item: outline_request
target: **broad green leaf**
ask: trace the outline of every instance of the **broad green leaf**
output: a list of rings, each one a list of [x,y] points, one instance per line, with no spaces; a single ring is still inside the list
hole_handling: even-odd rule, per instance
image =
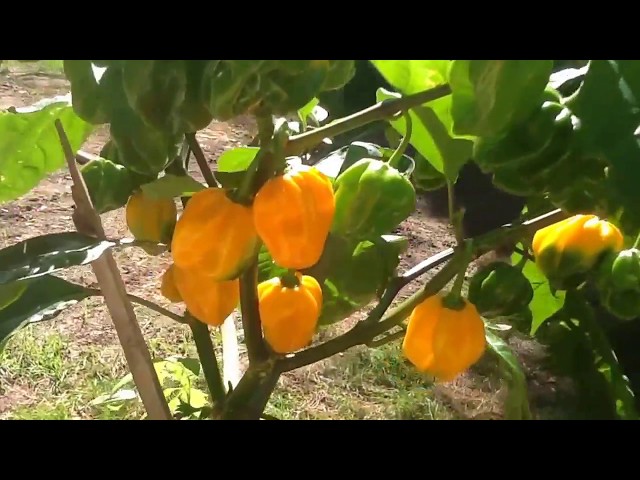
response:
[[[534,296],[529,306],[533,315],[530,335],[534,335],[540,326],[563,306],[565,297],[565,293],[562,291],[552,292],[548,281],[544,275],[535,264],[535,262],[527,261],[522,271],[530,281],[534,291]],[[514,253],[511,260],[513,264],[517,264],[522,259],[521,255]]]
[[[165,198],[188,197],[199,191],[206,189],[207,187],[190,176],[186,175],[179,176],[170,174],[167,174],[162,177],[150,183],[145,184],[141,186],[143,192],[151,198],[160,199]]]
[[[26,286],[22,295],[15,301],[0,311],[0,345],[21,328],[28,324],[53,319],[64,310],[84,299],[94,294],[94,292],[82,286],[71,283],[52,275],[47,275],[21,282]]]
[[[72,109],[70,94],[41,101],[31,106],[0,113],[0,202],[13,200],[29,192],[47,175],[61,168],[66,161],[54,123],[56,119],[60,120],[68,137],[73,150],[77,151],[95,128],[78,117]]]
[[[121,208],[126,204],[133,191],[143,183],[149,179],[133,172],[124,166],[103,158],[97,157],[97,159],[91,161],[80,169],[84,181],[86,185],[93,205],[96,211],[100,214]]]
[[[553,69],[553,60],[454,60],[450,68],[448,80],[452,90],[451,101],[451,113],[453,118],[452,131],[454,135],[469,135],[490,137],[499,135],[511,125],[521,123],[538,107],[543,93]]]
[[[470,159],[472,154],[473,144],[470,140],[452,137],[433,109],[422,106],[410,110],[409,114],[411,118],[412,128],[411,143],[421,155],[425,158],[439,171],[452,181],[456,180],[460,168]],[[389,122],[402,136],[406,135],[406,121],[404,117]],[[379,89],[376,95],[379,101],[391,98],[399,98],[399,94],[392,93]]]
[[[312,275],[323,287],[323,306],[319,323],[323,325],[339,321],[375,299],[376,295],[382,292],[388,281],[393,275],[399,263],[399,257],[408,247],[408,240],[401,236],[385,235],[370,241],[360,242],[354,245],[338,235],[329,234],[323,253],[316,265],[302,271],[303,274]]]
[[[14,282],[0,285],[0,310],[5,308],[17,300],[23,294],[26,289],[27,285],[27,281],[18,281]]]
[[[528,396],[528,392],[526,378],[521,368],[520,363],[507,343],[497,335],[489,330],[486,330],[486,337],[489,350],[498,357],[502,368],[502,372],[508,384],[508,393],[504,407],[506,420],[529,420],[532,418],[529,405]]]
[[[447,74],[451,64],[452,60],[371,60],[371,62],[378,70],[389,84],[404,95],[408,95],[420,92],[444,84],[448,82]],[[447,97],[431,102],[428,104],[439,111],[445,105],[450,105],[450,97],[447,101],[443,102]]]
[[[18,280],[43,276],[68,267],[82,265],[92,262],[98,258],[109,248],[116,244],[112,242],[99,240],[76,232],[62,232],[34,237],[0,250],[0,284],[5,284]]]
[[[219,158],[217,162],[217,171],[222,172],[241,172],[247,170],[259,151],[259,147],[238,147],[224,152]]]
[[[638,134],[640,130],[640,63],[636,60],[591,60],[582,85],[577,93],[566,103],[580,122],[580,128],[576,130],[576,135],[585,156],[604,157],[610,164],[610,179],[616,192],[624,206],[630,209],[636,209],[640,202],[640,138]]]

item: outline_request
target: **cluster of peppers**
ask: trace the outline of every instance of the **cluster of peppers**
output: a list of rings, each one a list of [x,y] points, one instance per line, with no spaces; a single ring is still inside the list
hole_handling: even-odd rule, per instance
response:
[[[575,287],[586,281],[593,281],[600,297],[601,305],[615,316],[623,320],[631,320],[640,316],[640,253],[637,242],[632,248],[624,248],[624,236],[615,225],[592,214],[578,214],[537,231],[533,239],[532,248],[538,266],[548,279],[551,286],[557,289],[566,289]]]
[[[388,235],[415,210],[416,194],[406,172],[401,172],[377,152],[365,149],[356,159],[352,154],[339,175],[334,179],[322,173],[318,168],[301,165],[289,166],[262,185],[251,202],[241,201],[230,190],[223,188],[207,188],[192,195],[178,220],[173,199],[152,199],[139,192],[130,197],[126,210],[127,225],[137,239],[170,243],[172,262],[163,275],[160,287],[161,293],[172,302],[183,302],[192,316],[210,326],[220,326],[237,306],[240,298],[240,278],[261,250],[261,262],[258,274],[258,302],[265,341],[275,353],[285,354],[307,347],[320,324],[329,324],[342,319],[380,295],[395,272],[401,252],[406,248],[406,239]]]

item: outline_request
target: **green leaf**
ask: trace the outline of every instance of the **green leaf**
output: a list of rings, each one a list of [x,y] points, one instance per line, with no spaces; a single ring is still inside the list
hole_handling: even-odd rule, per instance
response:
[[[454,60],[450,68],[448,80],[452,90],[451,101],[451,113],[453,118],[452,131],[455,135],[497,136],[511,125],[523,122],[538,106],[553,69],[553,60]]]
[[[529,306],[533,315],[530,335],[534,335],[540,326],[563,306],[565,297],[565,292],[561,291],[553,292],[547,279],[534,262],[528,260],[523,269],[523,273],[529,280],[533,288],[534,294],[533,298]],[[517,264],[522,258],[521,254],[514,253],[511,260],[513,264]]]
[[[167,174],[162,177],[154,181],[141,186],[144,193],[151,198],[157,199],[183,197],[188,197],[199,191],[206,189],[207,187],[190,176],[186,175],[179,176],[170,174]]]
[[[580,122],[580,127],[576,131],[577,139],[586,156],[603,157],[610,163],[610,178],[622,204],[631,210],[635,210],[640,203],[640,139],[638,135],[640,124],[640,63],[636,60],[591,60],[582,85],[577,93],[566,103]]]
[[[314,109],[319,103],[319,98],[314,98],[309,101],[306,105],[299,109],[297,113],[301,123],[303,132],[307,130],[307,121],[308,117],[312,116]]]
[[[68,137],[73,151],[77,151],[95,128],[78,117],[72,110],[70,94],[64,96],[43,100],[31,106],[0,113],[0,202],[13,200],[29,192],[47,175],[61,168],[66,161],[54,123],[56,119],[60,120]]]
[[[413,133],[411,143],[421,155],[429,161],[440,172],[445,174],[450,181],[455,181],[459,168],[471,158],[474,137],[453,138],[453,119],[451,113],[451,94],[410,110],[413,127]],[[402,95],[409,95],[447,83],[452,60],[371,60],[373,64],[387,81]],[[401,135],[405,135],[404,118],[390,123]],[[378,91],[378,102],[393,94],[382,89]]]
[[[274,263],[273,259],[270,254],[266,247],[262,245],[259,252],[258,261],[258,282],[262,282],[286,273],[287,269],[280,267]]]
[[[19,299],[26,289],[27,285],[26,281],[18,281],[14,282],[0,285],[0,310],[5,308],[14,302]]]
[[[88,190],[93,205],[97,213],[101,214],[106,212],[115,210],[124,206],[133,192],[140,184],[149,179],[133,172],[124,166],[102,158],[98,157],[81,168],[80,170]]]
[[[530,411],[526,378],[522,370],[519,362],[511,349],[505,341],[497,335],[489,330],[486,330],[486,338],[489,349],[492,353],[498,357],[504,377],[508,384],[508,393],[505,403],[505,420],[530,420],[532,416]]]
[[[422,106],[414,108],[409,111],[412,124],[412,134],[410,142],[422,156],[428,160],[435,168],[449,179],[454,182],[460,169],[472,156],[473,142],[469,140],[460,138],[453,138],[449,133],[446,124],[442,122],[437,113],[433,108]],[[402,136],[406,135],[406,121],[404,116],[390,122],[394,129]],[[400,98],[399,94],[386,91],[378,88],[377,95],[378,101],[393,98]]]
[[[219,158],[217,164],[218,167],[217,172],[241,172],[247,170],[259,151],[259,147],[238,147],[224,152]]]
[[[98,258],[109,248],[116,244],[112,242],[99,240],[76,232],[64,232],[39,236],[25,240],[14,245],[0,250],[0,284],[6,284],[17,280],[42,276],[73,266],[83,265],[92,262]]]
[[[23,294],[15,301],[0,311],[0,345],[12,335],[27,324],[48,320],[55,318],[64,310],[84,299],[94,294],[94,292],[82,286],[71,283],[52,275],[47,275],[21,282],[25,287]]]

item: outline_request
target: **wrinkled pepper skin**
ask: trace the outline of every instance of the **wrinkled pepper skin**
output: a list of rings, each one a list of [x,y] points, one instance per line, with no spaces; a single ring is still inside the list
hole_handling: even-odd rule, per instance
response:
[[[607,255],[598,270],[597,284],[603,306],[612,314],[623,320],[632,320],[640,316],[640,251],[636,248],[631,248]]]
[[[254,221],[256,230],[277,265],[284,268],[300,270],[310,267],[318,262],[322,254],[335,211],[335,202],[333,189],[330,179],[315,168],[302,165],[266,182],[255,196],[253,207]]]
[[[485,329],[483,320],[473,304],[465,301],[462,310],[454,310],[444,306],[442,293],[431,296],[415,307],[410,316],[402,347],[404,356],[415,366],[418,371],[432,375],[439,381],[446,382],[454,380],[458,375],[466,370],[480,359],[486,349]]]
[[[162,295],[172,303],[178,303],[183,301],[182,297],[176,285],[175,280],[175,268],[172,263],[165,271],[162,276],[161,281],[160,291]]]
[[[533,238],[532,247],[536,264],[541,271],[555,288],[562,289],[571,284],[571,279],[585,274],[590,271],[603,256],[612,251],[619,251],[623,248],[624,238],[619,229],[613,224],[594,215],[578,214],[541,229],[536,232]]]
[[[503,317],[514,315],[529,305],[534,295],[532,285],[522,271],[518,267],[501,262],[494,262],[477,272],[470,281],[468,295],[469,301],[474,304],[480,314],[486,318]]]
[[[216,281],[230,280],[239,277],[249,261],[259,248],[259,240],[253,222],[253,213],[251,208],[233,201],[228,197],[226,189],[216,188],[207,188],[196,193],[191,197],[176,225],[171,246],[172,254],[175,265],[181,269],[196,270]]]
[[[318,282],[312,277],[296,273],[297,286],[286,285],[281,278],[277,277],[258,284],[258,292],[259,310],[263,328],[264,338],[274,352],[281,354],[291,353],[304,348],[311,343],[315,333],[322,305],[322,291]]]
[[[150,198],[141,191],[136,191],[129,199],[126,205],[125,215],[126,217],[126,224],[136,240],[154,242],[158,243],[169,244],[176,224],[177,212],[176,206],[173,199],[158,199]]]
[[[198,270],[185,270],[174,267],[174,279],[176,287],[190,314],[201,322],[214,327],[221,326],[225,320],[234,310],[238,304],[240,299],[239,280],[217,281],[208,276],[204,275]]]
[[[408,217],[416,209],[416,191],[408,178],[386,162],[375,159],[362,159],[352,165],[339,175],[334,184],[335,192],[336,210],[332,227],[333,232],[354,240],[368,239],[389,233]]]

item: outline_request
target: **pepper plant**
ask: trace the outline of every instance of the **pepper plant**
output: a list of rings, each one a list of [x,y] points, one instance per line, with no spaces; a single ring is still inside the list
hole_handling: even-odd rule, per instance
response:
[[[149,419],[172,418],[130,303],[137,302],[190,327],[210,395],[207,405],[189,406],[204,419],[259,419],[281,375],[357,346],[402,341],[402,353],[415,369],[440,382],[452,381],[486,354],[498,357],[511,390],[506,407],[507,418],[530,419],[524,375],[496,325],[510,321],[516,328],[557,346],[559,337],[589,344],[580,368],[597,376],[612,417],[637,418],[634,390],[612,350],[597,308],[601,307],[621,321],[636,322],[640,312],[640,259],[637,237],[640,231],[640,150],[634,136],[640,122],[636,99],[640,93],[640,61],[591,60],[584,68],[555,71],[553,60],[371,60],[393,89],[378,89],[376,104],[354,114],[318,123],[313,113],[323,95],[344,91],[355,75],[353,60],[64,60],[71,94],[0,113],[0,201],[7,202],[28,193],[44,176],[67,165],[73,178],[75,231],[34,237],[0,251],[0,340],[4,343],[25,324],[55,317],[67,307],[93,295],[104,296]],[[527,199],[527,205],[517,221],[480,236],[466,236],[453,188],[464,163],[474,161],[499,189]],[[402,272],[397,267],[408,242],[393,231],[416,210],[417,191],[447,187],[450,219],[457,245]],[[170,254],[172,262],[158,287],[168,300],[185,305],[183,316],[127,293],[110,251],[141,247],[150,255]],[[194,134],[214,121],[228,121],[240,115],[253,115],[259,131],[253,145],[224,151],[212,172]],[[211,329],[226,328],[235,309],[239,309],[250,364],[237,384],[225,382],[213,347]],[[399,140],[391,147],[356,141],[323,155],[317,148],[328,140],[378,121],[386,122]],[[514,265],[492,264],[475,274],[465,294],[465,275],[474,259],[505,245],[515,246]],[[105,238],[99,215],[123,207],[134,240]],[[56,271],[91,263],[101,288],[92,290],[59,278]],[[367,316],[346,332],[320,343],[315,334],[373,303]],[[110,138],[97,157],[80,151],[91,131],[108,124]],[[398,293],[412,281],[422,285],[415,294],[394,305]],[[193,157],[207,184],[187,174]],[[410,144],[417,154],[406,154]]]

